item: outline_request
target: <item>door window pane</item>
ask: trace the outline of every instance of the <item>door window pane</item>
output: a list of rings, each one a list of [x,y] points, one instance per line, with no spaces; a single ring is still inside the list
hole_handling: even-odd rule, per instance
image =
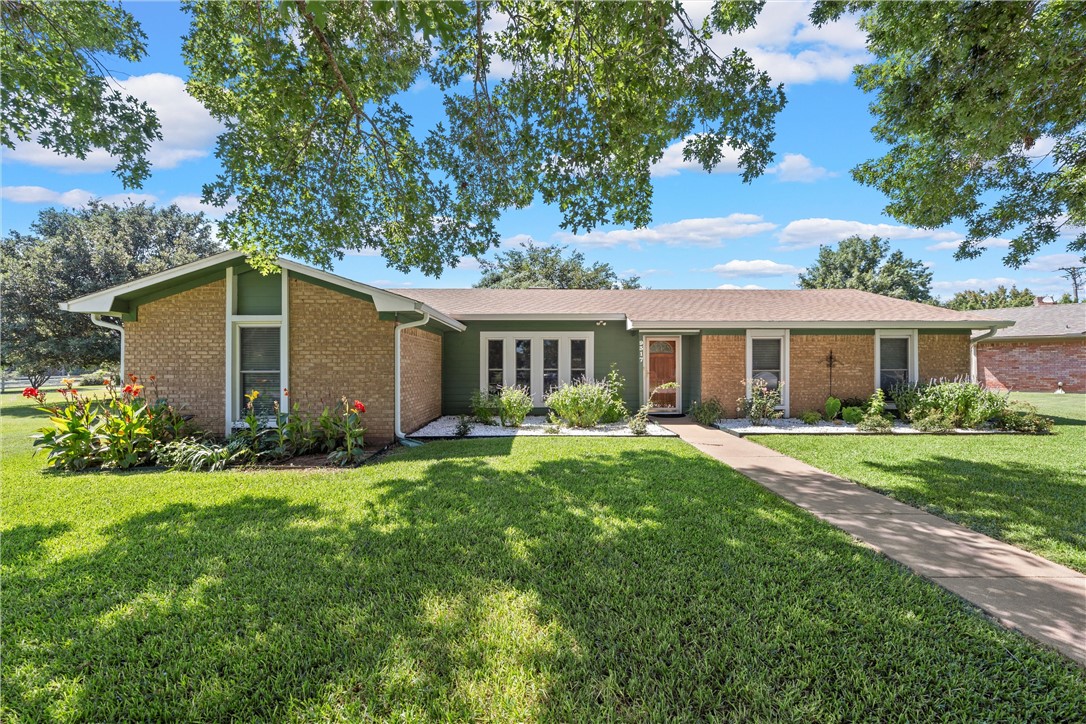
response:
[[[575,382],[587,378],[587,340],[583,339],[572,339],[570,342],[570,381]]]
[[[542,344],[543,386],[543,394],[545,395],[558,386],[559,378],[559,340],[555,339],[543,339]]]
[[[531,339],[518,339],[514,341],[515,363],[515,385],[526,387],[531,395]]]
[[[780,385],[782,376],[781,351],[783,339],[752,339],[752,378],[764,380],[770,390],[776,390]]]
[[[909,338],[881,338],[880,343],[880,387],[888,393],[895,385],[908,382],[909,378]]]
[[[492,393],[498,392],[500,387],[504,384],[504,341],[500,339],[490,339],[487,343],[487,375],[488,391]]]
[[[279,399],[280,389],[280,327],[239,327],[239,367],[241,388],[239,392],[239,401],[242,414],[246,414],[248,401],[245,396],[256,390],[259,394],[253,404],[255,414],[268,417],[274,413],[273,403]]]

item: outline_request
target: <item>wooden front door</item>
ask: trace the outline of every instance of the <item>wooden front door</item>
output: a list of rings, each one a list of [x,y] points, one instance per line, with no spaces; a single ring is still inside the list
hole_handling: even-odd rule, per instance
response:
[[[650,398],[654,411],[678,411],[680,390],[676,387],[662,390],[657,389],[665,384],[678,383],[679,348],[680,340],[676,337],[651,337],[645,339],[646,355],[647,394]]]

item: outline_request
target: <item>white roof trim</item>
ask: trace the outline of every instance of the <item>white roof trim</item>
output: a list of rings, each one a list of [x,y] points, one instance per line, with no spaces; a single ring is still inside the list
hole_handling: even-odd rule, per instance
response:
[[[244,252],[226,251],[189,263],[112,287],[59,304],[62,310],[74,312],[111,314],[113,303],[117,296],[165,281],[209,268],[225,262],[244,257]]]
[[[460,314],[456,317],[461,320],[472,321],[583,321],[587,322],[598,321],[625,321],[628,317],[623,313],[566,313],[556,314],[538,313],[516,314],[489,313],[481,314]]]
[[[754,328],[777,329],[869,329],[882,328],[905,329],[963,329],[1000,328],[1012,326],[1010,322],[994,321],[987,325],[978,326],[975,320],[965,320],[957,322],[901,320],[887,321],[883,320],[877,321],[783,321],[779,320],[715,321],[687,321],[677,322],[673,320],[630,320],[626,323],[629,330],[638,330],[651,328],[690,329],[741,329]]]

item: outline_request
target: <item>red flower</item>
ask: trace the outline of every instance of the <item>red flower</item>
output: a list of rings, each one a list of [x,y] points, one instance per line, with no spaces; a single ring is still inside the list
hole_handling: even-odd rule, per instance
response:
[[[355,410],[359,412],[365,413],[366,409],[364,404],[358,400],[355,400],[353,404]]]
[[[132,394],[134,390],[133,386],[130,383],[123,388],[122,392],[126,394]]]
[[[39,390],[33,386],[29,386],[23,389],[22,396],[25,398],[36,398],[39,394]]]

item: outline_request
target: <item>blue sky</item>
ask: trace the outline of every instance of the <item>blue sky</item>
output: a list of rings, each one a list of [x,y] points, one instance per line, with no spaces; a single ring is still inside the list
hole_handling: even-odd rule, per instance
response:
[[[905,227],[882,213],[883,195],[852,180],[848,169],[882,151],[870,134],[869,98],[853,84],[851,67],[864,60],[863,37],[849,20],[819,29],[807,24],[808,2],[770,2],[755,29],[725,42],[746,48],[759,66],[785,85],[789,103],[777,120],[776,161],[767,175],[745,185],[729,162],[709,175],[682,162],[680,141],[670,148],[654,171],[654,222],[646,229],[606,227],[576,237],[560,229],[558,211],[538,201],[527,209],[508,213],[499,223],[505,246],[514,246],[531,237],[539,242],[567,244],[584,252],[588,260],[609,262],[620,274],[640,274],[643,284],[657,288],[794,288],[796,274],[815,258],[819,243],[831,244],[853,233],[885,236],[910,257],[923,260],[933,271],[936,294],[945,297],[960,289],[1015,283],[1041,293],[1062,293],[1070,288],[1055,269],[1072,261],[1062,248],[1047,249],[1026,268],[1014,271],[1001,264],[1003,240],[992,240],[983,258],[959,263],[952,256],[963,227],[950,227],[934,231]],[[189,20],[176,3],[125,3],[148,34],[148,55],[137,65],[114,59],[106,64],[128,91],[148,101],[159,113],[165,139],[152,148],[153,174],[141,190],[127,192],[110,172],[112,165],[107,155],[93,155],[85,161],[60,157],[29,143],[3,152],[2,228],[26,231],[41,208],[53,205],[78,206],[94,195],[116,202],[128,198],[214,212],[200,204],[201,185],[215,177],[214,141],[220,128],[184,90],[185,67],[179,49]],[[470,259],[436,279],[389,270],[378,256],[351,255],[335,266],[336,273],[387,287],[468,286],[478,279],[477,261]],[[424,126],[440,114],[440,93],[422,84],[409,95],[409,109]],[[704,14],[707,3],[687,3],[695,19]]]

